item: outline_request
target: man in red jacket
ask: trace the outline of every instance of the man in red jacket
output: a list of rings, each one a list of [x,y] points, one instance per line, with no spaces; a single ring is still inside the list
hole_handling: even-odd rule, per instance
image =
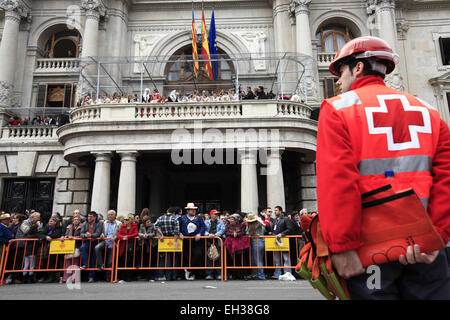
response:
[[[339,77],[337,84],[342,94],[324,101],[320,110],[317,141],[317,188],[319,216],[324,238],[332,254],[331,259],[336,270],[346,281],[352,299],[373,299],[377,298],[392,299],[450,299],[450,277],[445,250],[423,253],[418,246],[409,246],[405,256],[400,256],[399,261],[381,265],[381,288],[369,289],[367,285],[368,277],[356,252],[360,245],[361,213],[361,194],[390,183],[395,191],[412,187],[426,208],[433,224],[447,244],[450,234],[450,133],[447,124],[440,118],[437,110],[419,98],[387,87],[384,82],[385,75],[392,72],[398,62],[398,57],[384,40],[374,37],[360,37],[350,41],[339,51],[330,66],[330,72]]]

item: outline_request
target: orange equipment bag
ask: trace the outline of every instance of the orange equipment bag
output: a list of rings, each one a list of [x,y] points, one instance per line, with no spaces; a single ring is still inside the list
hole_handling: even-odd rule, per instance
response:
[[[357,251],[363,267],[397,261],[400,255],[406,255],[406,251],[407,247],[415,244],[419,245],[421,252],[428,253],[437,250],[445,248],[445,244],[442,238],[434,227],[425,208],[413,189],[409,189],[398,192],[394,192],[391,186],[387,185],[378,189],[368,192],[362,195],[363,203],[361,229],[360,240],[361,238],[361,246]]]
[[[420,246],[422,252],[429,253],[433,251],[446,248],[442,238],[435,229],[423,204],[412,189],[395,192],[389,184],[385,186],[362,194],[362,217],[360,238],[361,245],[357,252],[363,267],[397,261],[400,255],[405,255],[408,246],[416,244]],[[300,252],[296,272],[304,278],[326,298],[332,300],[337,297],[344,301],[350,299],[345,280],[339,277],[332,267],[331,254],[324,240],[321,230],[318,214],[311,217],[302,216],[300,224],[305,233],[307,243]]]
[[[326,298],[333,301],[337,297],[343,300],[349,300],[350,296],[347,289],[345,281],[334,271],[331,260],[329,250],[323,238],[318,217],[318,214],[311,217],[307,216],[302,216],[300,224],[305,233],[306,239],[306,243],[300,253],[296,270],[297,273],[304,278]]]

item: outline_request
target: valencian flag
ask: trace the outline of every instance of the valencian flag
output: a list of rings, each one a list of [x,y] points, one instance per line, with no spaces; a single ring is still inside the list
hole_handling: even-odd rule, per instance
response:
[[[202,59],[206,61],[204,62],[205,68],[205,70],[208,75],[210,80],[213,80],[212,65],[211,66],[208,38],[205,21],[203,9],[202,10]]]
[[[216,30],[215,26],[214,9],[213,9],[210,26],[209,37],[209,45],[210,55],[212,59],[218,59],[218,53],[216,39]],[[219,66],[218,61],[211,61],[213,77],[214,80],[216,80],[218,76],[219,70]]]
[[[194,72],[196,79],[198,76],[199,68],[198,55],[197,42],[195,26],[194,13],[193,8],[192,10],[192,49],[194,64]]]

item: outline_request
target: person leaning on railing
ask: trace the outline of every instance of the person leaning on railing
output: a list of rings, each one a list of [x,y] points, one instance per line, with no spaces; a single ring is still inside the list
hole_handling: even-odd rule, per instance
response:
[[[137,244],[135,240],[138,236],[138,229],[137,225],[134,221],[134,217],[133,214],[128,214],[124,219],[124,223],[120,227],[117,237],[119,240],[119,266],[125,267],[129,267],[133,266],[133,262],[135,258],[135,253],[134,251]],[[120,273],[122,280],[129,281],[131,278],[131,274],[129,270],[125,270]]]
[[[213,243],[213,238],[217,237],[221,238],[224,237],[225,231],[225,225],[218,217],[219,212],[214,209],[210,211],[210,219],[205,221],[205,236],[209,236],[207,252],[209,253],[211,249],[210,249]],[[206,276],[205,280],[210,280],[214,279],[214,274],[216,274],[216,279],[219,280],[221,279],[221,269],[209,269],[205,270]],[[214,243],[219,253],[220,253],[221,249],[221,244],[220,240],[216,239]],[[213,266],[213,261],[208,253],[207,266],[209,267]],[[214,266],[217,267],[221,266],[221,256],[214,262]]]
[[[59,255],[52,254],[52,255],[49,254],[50,244],[52,240],[60,238],[62,235],[62,228],[59,221],[57,217],[51,217],[47,225],[43,229],[39,236],[40,240],[44,241],[44,246],[40,246],[41,249],[42,247],[41,258],[44,263],[44,268],[47,268],[47,264],[49,269],[58,269],[58,259]],[[38,281],[48,283],[55,282],[57,279],[57,273],[53,271],[49,271],[44,279],[44,276]]]
[[[100,237],[104,239],[104,237],[113,239],[115,240],[107,240],[99,242],[95,247],[95,251],[98,267],[98,271],[102,271],[104,267],[104,258],[103,254],[105,251],[105,245],[106,247],[106,267],[109,268],[112,266],[112,262],[114,245],[114,241],[116,241],[118,233],[122,224],[119,220],[115,219],[117,215],[115,210],[109,210],[107,213],[107,220],[103,222],[103,231]],[[106,271],[106,281],[109,281],[111,276],[110,271]]]
[[[60,238],[63,240],[71,240],[74,238],[79,238],[81,234],[81,230],[82,226],[81,224],[81,220],[79,216],[75,215],[72,219],[72,223],[68,225],[66,229],[65,236]],[[79,266],[80,260],[80,251],[81,241],[77,240],[75,244],[74,254],[66,254],[64,258],[64,269],[68,269],[71,266]],[[68,280],[71,274],[66,270],[63,275],[62,281],[65,282]]]
[[[265,225],[263,221],[252,213],[248,213],[246,217],[247,227],[246,232],[251,238],[251,256],[252,266],[264,266],[264,262],[265,244],[264,238],[259,238],[265,234]],[[252,269],[251,274],[251,279],[262,280],[266,280],[264,272],[265,271],[261,268],[257,269]]]
[[[136,249],[136,267],[152,267],[156,266],[157,254],[157,239],[153,239],[156,235],[156,231],[155,226],[152,222],[150,216],[145,215],[142,219],[142,222],[139,229],[139,245]],[[154,272],[146,270],[143,275],[146,280],[150,280],[150,278]],[[142,279],[142,275],[138,275],[138,279]],[[150,257],[151,259],[152,265],[149,265]],[[151,251],[151,257],[149,256]]]
[[[180,224],[177,216],[175,216],[176,211],[176,207],[171,207],[167,209],[166,213],[160,216],[155,223],[155,228],[158,234],[158,236],[161,242],[164,241],[164,237],[174,237],[175,249],[178,249],[178,240],[180,236]],[[168,267],[177,266],[179,263],[179,256],[176,252],[174,260],[172,254],[159,253],[159,267]],[[176,278],[176,270],[165,270],[165,277],[164,275],[164,270],[158,270],[156,281],[165,280],[169,281]]]
[[[99,238],[103,231],[103,224],[97,220],[97,213],[94,211],[90,211],[88,215],[87,221],[83,223],[81,231],[80,236],[85,239],[83,243],[80,248],[81,255],[82,257],[80,270],[86,269],[89,262],[89,268],[95,268],[96,263],[95,246],[98,241],[94,240]],[[90,283],[94,282],[95,271],[90,269],[88,276],[88,282]]]
[[[42,230],[43,227],[40,221],[41,216],[39,212],[33,212],[29,218],[23,221],[16,235],[16,239],[37,239],[32,241],[18,241],[17,246],[17,254],[12,254],[12,259],[15,255],[15,264],[16,268],[24,263],[22,270],[34,270],[39,246],[39,234]],[[34,271],[23,271],[23,278],[24,282],[36,282]],[[15,273],[13,277],[21,276]]]

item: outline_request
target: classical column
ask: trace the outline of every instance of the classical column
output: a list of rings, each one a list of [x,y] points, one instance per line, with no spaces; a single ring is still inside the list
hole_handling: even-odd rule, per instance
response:
[[[289,6],[289,0],[273,0],[273,21],[275,40],[275,50],[282,53],[287,52],[292,52],[294,48],[291,48],[291,24],[289,23],[290,19]]]
[[[367,0],[368,9],[367,10],[369,16],[375,15],[376,24],[374,24],[378,32],[378,36],[386,41],[391,47],[394,52],[398,53],[398,47],[395,13],[395,0]],[[386,77],[386,82],[388,86],[398,90],[404,90],[403,81],[399,65],[398,64],[394,71]]]
[[[121,157],[121,164],[118,193],[117,212],[118,215],[126,215],[130,213],[135,213],[136,184],[136,160],[138,153],[137,151],[126,151],[122,152],[118,152]]]
[[[293,0],[293,4],[295,9],[296,23],[296,48],[298,53],[304,54],[310,56],[313,54],[311,40],[311,34],[309,16],[309,5],[312,0]]]
[[[302,76],[305,77],[305,81],[301,81],[301,86],[306,93],[307,97],[304,97],[311,106],[319,103],[318,80],[319,78],[317,66],[313,54],[311,33],[309,15],[310,12],[309,7],[311,0],[293,0],[291,4],[291,9],[295,13],[296,27],[296,50],[298,54],[304,55],[307,57],[300,57],[300,58],[305,66],[305,74]],[[304,87],[306,83],[306,91]]]
[[[105,6],[101,0],[82,0],[81,5],[86,11],[86,19],[84,32],[83,39],[82,58],[92,57],[96,59],[98,56],[98,49],[99,45],[98,41],[99,25],[100,17],[106,14]]]
[[[86,10],[86,18],[83,39],[83,43],[81,57],[83,63],[93,62],[91,57],[97,60],[99,55],[98,48],[99,50],[99,27],[100,17],[106,15],[106,10],[102,0],[81,0],[81,7]],[[90,65],[84,69],[84,74],[92,78],[98,74],[98,69],[97,65]],[[82,95],[86,92],[81,92],[78,90],[87,90],[87,85],[83,85],[79,83],[77,87],[77,97]],[[97,83],[97,78],[94,79],[96,80],[90,79],[92,83]],[[80,77],[80,82],[82,81],[81,76]]]
[[[282,149],[273,149],[269,150],[268,149],[267,160],[267,206],[272,208],[272,209],[276,206],[281,206],[286,211],[285,202],[285,198],[284,183],[282,166],[281,155],[283,151]]]
[[[13,94],[14,84],[14,79],[16,67],[19,27],[21,18],[28,16],[29,10],[23,2],[18,0],[0,0],[0,9],[5,10],[5,21],[0,48],[0,107],[7,107],[11,106],[11,98]]]
[[[111,160],[112,152],[92,152],[95,157],[95,169],[91,202],[91,210],[103,214],[105,218],[107,213],[109,209],[110,201],[110,191],[111,169]]]
[[[258,197],[257,172],[256,164],[257,158],[257,151],[255,150],[242,149],[238,150],[240,156],[241,170],[241,212],[251,212],[257,215],[258,206],[259,202]]]

